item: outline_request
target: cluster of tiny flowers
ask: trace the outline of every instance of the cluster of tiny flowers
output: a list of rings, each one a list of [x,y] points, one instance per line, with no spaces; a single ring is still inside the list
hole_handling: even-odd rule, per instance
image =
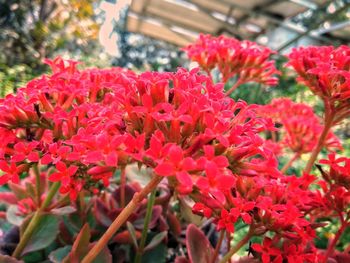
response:
[[[33,164],[47,166],[50,171],[49,180],[61,182],[60,193],[69,193],[73,200],[83,188],[95,192],[109,184],[109,180],[117,169],[122,169],[130,163],[138,163],[154,169],[155,173],[162,176],[177,178],[168,182],[181,193],[190,193],[195,187],[213,194],[222,201],[220,190],[216,184],[226,177],[230,184],[224,186],[227,190],[235,180],[235,174],[246,175],[277,173],[275,158],[262,148],[263,141],[258,134],[263,130],[268,129],[272,122],[254,116],[254,106],[249,106],[244,102],[235,102],[224,95],[222,85],[214,85],[208,77],[200,74],[195,70],[189,72],[181,68],[176,73],[155,73],[149,72],[139,75],[120,69],[96,69],[78,70],[74,61],[65,61],[58,58],[47,62],[52,66],[53,74],[43,76],[30,82],[15,95],[9,95],[0,101],[1,156],[0,169],[4,172],[0,178],[1,184],[11,181],[17,183],[21,175],[28,171]]]
[[[275,138],[274,142],[279,144],[284,148],[290,149],[291,151],[299,154],[310,153],[316,147],[320,134],[322,133],[323,127],[319,118],[314,112],[312,108],[308,105],[303,103],[296,103],[288,98],[277,98],[272,100],[269,104],[262,106],[259,110],[259,114],[263,116],[272,118],[276,125],[280,127],[279,131],[280,131],[279,138]],[[340,140],[331,132],[329,132],[325,140],[324,144],[329,150],[343,149]]]
[[[350,115],[350,105],[349,101],[350,95],[350,47],[346,46],[341,46],[337,48],[330,46],[323,46],[321,47],[312,46],[308,47],[302,47],[296,48],[288,55],[289,59],[288,65],[294,68],[299,76],[297,80],[311,89],[312,92],[323,100],[325,105],[325,113],[328,115],[333,115],[333,123],[335,124],[339,122]]]
[[[191,60],[197,62],[202,69],[208,73],[216,67],[222,75],[222,81],[227,82],[230,78],[235,77],[237,78],[240,84],[248,82],[255,82],[270,85],[276,85],[279,81],[274,75],[279,73],[275,67],[274,61],[268,59],[273,53],[269,48],[261,46],[253,42],[247,41],[240,41],[236,39],[223,36],[215,37],[208,35],[201,35],[195,43],[191,44],[184,49]]]
[[[320,160],[320,164],[323,164],[329,166],[328,171],[324,171],[319,165],[318,168],[320,169],[323,179],[319,184],[322,188],[325,194],[324,197],[325,207],[326,208],[322,211],[335,217],[339,217],[341,224],[346,224],[344,225],[350,226],[350,158],[342,157],[336,158],[336,154],[330,153],[327,159]]]
[[[318,165],[323,181],[305,172],[302,176],[287,176],[278,169],[277,155],[287,148],[298,156],[313,151],[325,126],[310,106],[283,98],[275,99],[266,106],[250,105],[241,100],[235,101],[224,93],[224,84],[214,84],[209,72],[216,67],[221,72],[223,82],[235,77],[238,84],[252,81],[269,85],[276,85],[278,72],[269,58],[273,51],[248,41],[240,41],[222,36],[216,37],[201,35],[198,41],[185,49],[192,60],[197,62],[209,75],[202,75],[199,69],[188,70],[181,68],[172,73],[147,72],[139,74],[121,68],[99,69],[79,69],[77,62],[60,58],[45,61],[52,68],[52,74],[42,76],[29,82],[26,86],[0,100],[0,185],[7,184],[12,185],[35,180],[31,174],[35,168],[50,182],[60,182],[60,193],[69,195],[71,200],[75,201],[82,190],[94,195],[107,196],[99,191],[108,187],[115,173],[120,171],[124,176],[128,166],[147,168],[156,179],[166,178],[167,191],[177,197],[185,197],[194,202],[192,209],[194,213],[211,220],[219,231],[225,232],[229,235],[235,232],[235,224],[243,222],[249,226],[249,237],[260,236],[263,242],[250,245],[250,250],[264,262],[320,262],[328,259],[314,247],[315,228],[322,226],[319,222],[320,218],[339,217],[343,229],[350,225],[350,158],[336,158],[334,154],[330,154],[328,160],[321,160],[320,164],[329,165],[328,172]],[[289,65],[293,66],[300,76],[299,80],[324,100],[326,112],[334,124],[349,115],[349,81],[350,55],[349,48],[311,47],[295,49],[290,55]],[[329,150],[341,149],[341,143],[333,133],[325,133],[323,145]],[[19,212],[24,215],[37,210],[37,204],[30,199],[24,199],[18,204]],[[271,135],[271,140],[265,140],[261,134]],[[137,192],[127,187],[120,191]],[[124,206],[125,201],[120,197],[120,208]],[[114,211],[117,207],[108,207]]]

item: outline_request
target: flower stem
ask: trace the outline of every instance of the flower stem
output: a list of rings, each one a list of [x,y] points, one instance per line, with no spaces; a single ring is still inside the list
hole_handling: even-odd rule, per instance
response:
[[[232,92],[238,88],[238,86],[242,84],[242,83],[239,78],[232,87],[227,91],[226,91],[225,95],[229,96]]]
[[[155,176],[140,192],[134,194],[133,198],[117,217],[106,231],[99,240],[83,259],[81,263],[91,263],[101,251],[108,243],[112,237],[117,231],[127,220],[132,213],[136,210],[140,203],[150,192],[154,190],[164,177],[159,176]]]
[[[53,198],[57,192],[60,186],[60,182],[56,182],[51,185],[51,186],[47,196],[46,197],[44,201],[40,207],[35,213],[33,217],[30,221],[30,222],[26,228],[23,235],[20,239],[20,241],[17,246],[12,256],[16,258],[19,258],[31,237],[34,232],[39,225],[42,217],[42,214],[46,208],[50,205]]]
[[[244,238],[232,248],[230,250],[221,260],[220,263],[224,263],[229,262],[234,254],[244,245],[249,241],[254,234],[254,231],[252,227],[251,226],[248,232]]]
[[[281,174],[282,173],[284,174],[293,163],[294,161],[300,157],[300,153],[298,152],[296,152],[290,160],[285,164],[281,170]]]
[[[334,117],[329,117],[331,118],[327,118],[320,137],[319,138],[317,145],[314,149],[308,162],[305,169],[305,173],[309,174],[311,171],[313,165],[316,160],[318,155],[322,149],[324,145],[325,140],[332,126],[333,118]]]
[[[324,259],[324,263],[328,262],[328,259],[334,252],[335,247],[338,241],[343,233],[346,229],[348,225],[346,222],[343,222],[341,226],[336,235],[327,249]]]
[[[213,256],[211,262],[211,263],[215,263],[221,247],[221,245],[223,241],[225,235],[225,231],[223,229],[220,233],[219,239],[216,245]]]
[[[35,181],[36,195],[37,201],[36,199],[37,205],[39,208],[41,205],[41,188],[40,171],[36,162],[33,166],[33,170],[35,175]]]
[[[153,206],[155,201],[156,194],[156,190],[153,190],[149,198],[147,205],[147,209],[145,218],[144,223],[140,244],[134,261],[136,263],[140,263],[145,245],[147,237],[149,225],[152,215]]]

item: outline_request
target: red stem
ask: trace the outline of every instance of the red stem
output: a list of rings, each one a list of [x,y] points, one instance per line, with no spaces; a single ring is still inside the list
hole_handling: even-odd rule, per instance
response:
[[[346,229],[348,225],[348,223],[347,222],[343,222],[341,227],[338,231],[336,235],[327,249],[323,262],[326,263],[328,262],[328,258],[334,253],[335,247],[338,241],[343,233]]]
[[[123,168],[125,167],[121,168],[121,173],[120,177],[121,175],[120,186],[120,207],[123,208],[125,207],[125,195],[126,179],[125,168]]]
[[[285,164],[281,170],[282,171],[280,172],[284,174],[293,163],[294,161],[300,157],[300,153],[298,152],[296,152],[292,158]]]
[[[225,95],[229,96],[232,92],[238,88],[238,86],[242,84],[241,80],[239,78],[234,85],[225,93]]]
[[[318,155],[322,149],[324,145],[325,140],[332,126],[333,120],[333,115],[326,118],[326,119],[321,136],[319,138],[317,145],[314,149],[308,162],[305,169],[305,173],[309,174],[311,171],[313,165],[316,160]]]
[[[108,243],[113,236],[119,229],[127,220],[132,213],[136,210],[143,199],[151,192],[156,188],[163,178],[159,176],[154,176],[150,182],[139,192],[134,194],[133,198],[112,223],[107,230],[93,247],[83,259],[81,262],[84,263],[91,263]]]

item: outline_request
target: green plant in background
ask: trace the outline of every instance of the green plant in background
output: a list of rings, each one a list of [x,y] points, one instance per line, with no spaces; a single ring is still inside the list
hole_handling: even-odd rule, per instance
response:
[[[31,68],[24,64],[19,64],[12,67],[8,67],[5,65],[0,65],[0,97],[3,97],[9,93],[14,92],[16,92],[17,88],[18,88],[24,85],[30,80],[36,77],[33,73],[31,69]]]

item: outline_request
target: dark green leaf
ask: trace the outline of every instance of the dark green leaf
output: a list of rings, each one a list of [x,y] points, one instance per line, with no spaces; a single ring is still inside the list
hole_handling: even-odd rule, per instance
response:
[[[156,262],[159,263],[164,263],[166,262],[167,250],[167,246],[163,244],[161,244],[154,248],[155,249],[150,250],[143,254],[142,259],[142,263],[152,263]]]
[[[147,251],[152,249],[159,245],[164,239],[167,235],[167,231],[162,231],[164,232],[161,232],[154,236],[150,242],[144,249],[144,251]]]
[[[112,263],[112,256],[110,251],[106,246],[97,256],[92,262],[93,263]],[[91,245],[90,243],[89,249],[91,249],[93,247],[94,243],[92,243]]]
[[[72,246],[65,246],[53,251],[49,254],[49,259],[54,263],[61,263],[68,254],[70,253]]]
[[[128,220],[127,224],[127,228],[131,236],[133,242],[136,249],[138,249],[138,245],[137,241],[136,232],[134,227]]]
[[[48,246],[55,240],[58,233],[59,227],[59,221],[57,217],[53,215],[48,214],[44,214],[46,215],[43,215],[40,221],[39,226],[34,232],[28,242],[27,245],[21,254],[25,254],[34,251],[40,250]]]

